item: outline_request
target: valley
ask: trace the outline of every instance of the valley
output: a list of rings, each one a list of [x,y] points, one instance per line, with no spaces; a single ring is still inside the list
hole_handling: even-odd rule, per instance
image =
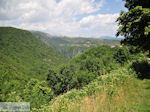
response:
[[[0,112],[150,112],[150,6],[149,0],[75,0],[9,0],[0,0]]]
[[[52,36],[46,33],[36,31],[32,31],[32,32],[36,37],[40,39],[45,43],[48,45],[53,45],[54,48],[65,57],[69,59],[70,59],[76,55],[81,53],[87,50],[88,48],[95,47],[103,45],[114,46],[118,46],[120,42],[120,41],[121,40],[114,37],[110,37],[112,38],[108,39],[101,37],[99,39],[93,38],[77,37],[69,37],[59,36],[61,37],[56,36]]]
[[[149,111],[149,105],[150,101],[146,99],[149,98],[149,76],[144,74],[150,73],[150,62],[145,60],[148,53],[131,46],[120,46],[119,40],[115,40],[84,38],[53,37],[45,33],[34,32],[10,27],[0,27],[0,83],[0,102],[30,102],[31,107],[31,111],[36,112],[94,112],[110,112],[110,110],[114,112],[129,111],[144,112]]]

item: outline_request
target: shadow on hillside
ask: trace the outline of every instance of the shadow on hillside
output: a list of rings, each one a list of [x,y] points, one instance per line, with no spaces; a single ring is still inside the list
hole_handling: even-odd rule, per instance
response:
[[[136,61],[138,62],[133,62],[132,66],[131,66],[133,69],[133,71],[134,69],[137,74],[137,77],[140,79],[150,79],[150,63],[147,62],[149,61]]]

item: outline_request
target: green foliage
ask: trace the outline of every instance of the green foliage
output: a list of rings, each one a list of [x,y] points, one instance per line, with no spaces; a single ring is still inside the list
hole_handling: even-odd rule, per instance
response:
[[[123,47],[115,48],[115,53],[114,51],[113,57],[117,63],[118,63],[122,65],[126,64],[130,62],[132,62],[136,60],[141,60],[145,58],[145,54],[144,51],[133,46],[121,46]]]
[[[1,102],[12,101],[31,101],[28,99],[31,99],[34,106],[36,106],[35,102],[36,103],[38,103],[37,106],[41,105],[48,102],[50,98],[49,99],[49,90],[41,90],[46,88],[45,83],[41,82],[42,83],[38,82],[35,81],[35,85],[30,85],[31,83],[27,84],[30,79],[37,79],[40,81],[45,80],[47,76],[48,69],[57,65],[58,64],[63,63],[63,57],[62,57],[50,46],[48,46],[39,39],[36,38],[31,32],[24,30],[14,28],[10,27],[0,27],[0,100]],[[29,90],[28,86],[30,86],[35,89],[33,89]],[[48,93],[42,93],[43,91],[45,92],[47,91]],[[26,94],[25,96],[22,94]],[[26,91],[26,93],[23,92]]]
[[[121,48],[117,49],[115,53],[114,52],[114,57],[117,62],[121,64],[123,64],[128,61],[131,57],[130,58],[131,55],[128,48],[126,47]]]
[[[48,78],[47,79],[49,84],[55,93],[55,94],[59,94],[67,91],[68,90],[72,89],[73,87],[77,86],[77,79],[75,75],[75,70],[73,66],[64,66],[60,69],[59,73],[55,73],[54,71],[50,70],[48,76]]]
[[[111,112],[109,111],[116,112],[130,112],[128,111],[135,112],[133,111],[140,112],[144,112],[150,110],[147,108],[143,108],[146,109],[142,111],[140,107],[142,106],[142,107],[149,103],[149,101],[146,97],[150,96],[149,95],[145,95],[146,93],[144,88],[143,90],[143,82],[140,81],[133,77],[134,74],[128,70],[128,67],[121,67],[117,69],[108,74],[100,76],[97,78],[91,83],[87,85],[83,88],[79,90],[74,89],[64,94],[57,97],[51,101],[49,105],[44,106],[39,109],[34,108],[32,112],[40,112],[38,111],[47,112],[79,112],[77,111],[84,112],[90,112],[94,111],[99,112]]]
[[[125,37],[125,38],[122,42],[123,44],[127,44],[136,46],[145,50],[150,50],[150,21],[150,7],[149,9],[150,4],[149,0],[125,0],[125,5],[129,10],[126,12],[121,12],[120,16],[117,20],[119,25],[119,30],[118,28],[117,36],[119,36],[120,35]]]
[[[0,58],[1,70],[6,69],[4,68],[8,67],[7,71],[9,71],[13,72],[13,70],[17,72],[17,74],[24,74],[29,75],[36,78],[37,77],[42,79],[46,79],[42,77],[45,76],[42,74],[46,74],[48,69],[50,66],[51,65],[55,65],[62,61],[61,59],[62,57],[54,51],[54,49],[49,46],[46,45],[38,39],[36,38],[28,31],[13,28],[5,27],[0,27]]]
[[[149,0],[122,0],[125,1],[125,7],[129,9],[130,10],[136,7],[137,6],[142,6],[144,8],[149,8],[149,3],[150,5]]]
[[[131,68],[133,68],[133,70],[137,73],[137,77],[141,79],[150,79],[150,64],[147,60],[144,60],[140,61],[136,61],[132,63]]]
[[[93,81],[95,78],[96,76],[97,78],[96,74],[90,73],[86,71],[79,71],[76,73],[77,81],[77,85],[78,83],[77,88],[81,88],[88,84],[89,84],[89,82]]]
[[[54,68],[62,62],[63,58],[48,45],[48,46],[39,39],[34,37],[30,32],[22,30],[11,28],[0,28],[0,83],[0,102],[21,102],[25,101],[31,103],[31,107],[33,111],[43,111],[66,112],[79,111],[82,106],[81,99],[83,102],[85,97],[94,96],[97,94],[102,93],[107,96],[106,105],[104,109],[106,108],[106,112],[111,110],[118,111],[131,111],[135,110],[128,105],[127,106],[128,100],[125,99],[125,103],[120,104],[116,104],[115,100],[116,101],[119,95],[122,95],[122,93],[118,94],[124,87],[127,91],[131,87],[136,87],[133,82],[134,82],[133,75],[135,75],[132,69],[127,70],[128,63],[124,64],[130,60],[130,64],[134,60],[140,59],[139,60],[143,59],[144,55],[141,51],[132,47],[112,48],[108,46],[102,46],[90,49],[86,51],[82,54],[78,55],[68,63],[60,67]],[[149,72],[149,63],[143,63],[141,68],[138,63],[133,63],[132,66],[136,72],[145,73]],[[44,80],[46,74],[48,74],[47,78],[48,84]],[[55,97],[55,96],[63,93],[66,92],[68,93]],[[46,71],[50,68],[49,72]],[[76,104],[80,104],[77,107]],[[113,100],[116,96],[117,98]],[[118,65],[122,64],[123,66]],[[131,97],[126,99],[134,97],[134,96]]]
[[[23,98],[24,101],[32,103],[31,104],[32,109],[34,107],[38,108],[39,107],[43,104],[43,105],[48,103],[54,96],[52,90],[50,89],[45,81],[40,82],[40,81],[33,79],[32,79],[25,85],[25,89],[24,89],[22,94],[21,94]]]
[[[114,49],[111,48],[107,46],[100,46],[102,47],[93,48],[78,56],[71,60],[70,63],[63,66],[56,71],[50,70],[48,76],[47,80],[51,88],[53,89],[54,93],[58,95],[59,94],[66,92],[71,89],[75,88],[79,89],[86,85],[92,81],[97,77],[101,75],[105,74],[109,72],[117,67],[117,63],[115,63],[113,56]]]
[[[132,62],[133,60],[142,59],[144,58],[144,54],[140,51],[136,49],[133,47],[127,47],[127,46],[111,48],[108,46],[99,46],[101,47],[92,48],[80,55],[78,55],[70,61],[71,62],[59,68],[60,69],[54,70],[50,70],[48,74],[47,80],[50,86],[53,90],[56,95],[63,93],[75,88],[78,89],[80,89],[94,80],[101,75],[104,75],[121,66],[119,65],[120,63],[123,67],[128,61]]]
[[[106,73],[104,72],[108,72],[114,68],[115,68],[115,64],[114,64],[115,62],[113,58],[113,55],[114,49],[109,47],[110,46],[99,46],[101,47],[93,48],[87,51],[81,55],[78,56],[74,59],[73,60],[74,63],[78,64],[78,65],[80,69],[80,70],[87,71],[90,73],[96,74],[97,75],[101,75]]]
[[[27,84],[23,86],[25,87],[19,90],[15,90],[15,87],[13,91],[12,88],[9,87],[11,83],[11,87],[13,84],[12,80],[9,85],[9,83],[8,82],[6,87],[5,85],[5,91],[9,89],[10,89],[8,93],[6,95],[6,93],[1,94],[1,98],[4,99],[1,101],[10,102],[30,102],[31,106],[31,108],[35,108],[34,107],[38,108],[42,105],[47,104],[54,96],[53,92],[49,87],[45,81],[42,81],[42,82],[38,80],[34,79],[30,79],[27,83]],[[16,82],[13,83],[16,84]],[[18,85],[20,85],[19,83]]]

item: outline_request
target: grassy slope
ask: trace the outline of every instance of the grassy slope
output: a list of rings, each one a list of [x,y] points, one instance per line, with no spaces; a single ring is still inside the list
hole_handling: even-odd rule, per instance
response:
[[[126,68],[120,68],[117,70],[115,70],[110,73],[106,75],[101,76],[96,80],[81,90],[72,90],[62,95],[51,101],[49,105],[47,106],[42,106],[44,107],[40,109],[42,110],[34,110],[32,111],[51,112],[146,112],[150,111],[150,102],[149,97],[150,99],[150,94],[149,90],[150,82],[149,80],[145,80],[143,81],[139,80],[134,77],[133,76],[133,72],[130,71]]]

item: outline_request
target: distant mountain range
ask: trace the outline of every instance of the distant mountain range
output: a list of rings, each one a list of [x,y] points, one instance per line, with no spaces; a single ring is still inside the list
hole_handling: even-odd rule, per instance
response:
[[[50,45],[51,45],[59,52],[64,56],[68,58],[71,58],[77,54],[84,52],[85,50],[91,47],[94,47],[102,45],[107,45],[112,46],[119,45],[120,41],[120,38],[110,37],[93,38],[89,38],[79,37],[72,38],[63,36],[53,36],[49,34],[37,31],[32,31],[32,34],[36,36],[38,39],[42,40],[45,44]]]

